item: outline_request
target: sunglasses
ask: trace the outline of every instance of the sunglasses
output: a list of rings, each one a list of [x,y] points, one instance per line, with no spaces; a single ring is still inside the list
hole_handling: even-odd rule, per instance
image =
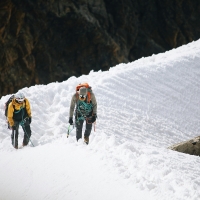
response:
[[[16,101],[20,103],[22,103],[24,100],[24,98],[17,98]]]
[[[86,95],[79,95],[80,100],[81,99],[85,99],[86,97]]]

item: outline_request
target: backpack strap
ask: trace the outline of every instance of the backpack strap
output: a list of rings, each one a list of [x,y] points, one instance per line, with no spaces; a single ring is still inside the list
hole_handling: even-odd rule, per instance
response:
[[[90,86],[88,87],[87,98],[87,102],[90,103],[91,99],[91,94],[92,90]]]

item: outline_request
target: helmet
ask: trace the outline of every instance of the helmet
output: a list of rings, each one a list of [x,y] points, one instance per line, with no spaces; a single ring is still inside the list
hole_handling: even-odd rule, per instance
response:
[[[24,101],[25,97],[23,93],[21,92],[19,92],[15,94],[15,97],[16,101],[20,103]]]
[[[85,87],[81,87],[79,90],[79,94],[82,95],[87,95],[87,88]]]

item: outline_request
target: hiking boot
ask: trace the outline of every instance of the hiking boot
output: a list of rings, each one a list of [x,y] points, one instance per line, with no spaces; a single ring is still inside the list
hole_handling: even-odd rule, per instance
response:
[[[89,137],[88,136],[84,136],[84,141],[88,146],[89,142]]]
[[[22,143],[22,147],[27,146],[27,144]]]

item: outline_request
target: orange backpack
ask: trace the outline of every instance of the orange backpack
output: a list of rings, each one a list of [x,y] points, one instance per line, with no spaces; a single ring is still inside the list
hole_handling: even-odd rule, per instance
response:
[[[86,87],[88,89],[87,96],[87,102],[90,103],[91,97],[91,90],[92,92],[91,85],[90,87],[88,83],[80,83],[80,84],[76,86],[76,92],[78,92],[81,87]]]

